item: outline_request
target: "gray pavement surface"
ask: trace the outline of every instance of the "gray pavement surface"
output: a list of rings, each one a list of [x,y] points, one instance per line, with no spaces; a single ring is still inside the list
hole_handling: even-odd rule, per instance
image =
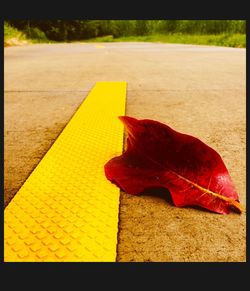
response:
[[[4,202],[6,206],[48,150],[97,81],[126,81],[128,85],[126,114],[138,118],[148,118],[158,120],[167,124],[176,130],[196,136],[219,152],[228,168],[239,195],[241,203],[245,206],[246,192],[246,49],[186,45],[150,43],[75,43],[73,44],[40,44],[17,47],[8,47],[4,49],[4,83],[5,87],[4,144]],[[171,198],[164,190],[157,193],[146,193],[137,197],[121,192],[120,206],[117,261],[193,262],[209,262],[213,261],[236,262],[246,261],[246,215],[233,212],[228,215],[220,215],[193,207],[180,208],[174,207]]]

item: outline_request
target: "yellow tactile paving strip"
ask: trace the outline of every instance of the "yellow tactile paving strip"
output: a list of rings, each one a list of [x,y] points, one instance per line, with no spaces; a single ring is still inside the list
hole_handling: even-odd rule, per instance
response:
[[[11,262],[57,261],[106,262],[116,261],[116,251],[118,224],[119,198],[119,189],[105,178],[103,166],[109,159],[122,153],[123,143],[123,126],[117,117],[125,114],[126,90],[126,82],[97,82],[95,86],[53,145],[6,208],[4,212],[4,262]]]

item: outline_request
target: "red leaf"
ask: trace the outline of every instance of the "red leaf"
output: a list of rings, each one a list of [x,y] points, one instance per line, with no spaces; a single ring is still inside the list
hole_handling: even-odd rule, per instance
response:
[[[128,132],[127,147],[123,154],[110,160],[105,166],[105,172],[107,179],[119,186],[121,189],[130,194],[138,194],[149,188],[158,187],[165,187],[170,191],[174,204],[179,207],[190,205],[197,205],[214,212],[225,214],[229,213],[231,205],[238,210],[243,211],[242,205],[240,205],[238,195],[233,185],[231,178],[225,165],[219,154],[214,150],[198,139],[189,135],[180,133],[172,129],[168,126],[159,122],[151,120],[138,120],[133,117],[119,117],[124,124]]]

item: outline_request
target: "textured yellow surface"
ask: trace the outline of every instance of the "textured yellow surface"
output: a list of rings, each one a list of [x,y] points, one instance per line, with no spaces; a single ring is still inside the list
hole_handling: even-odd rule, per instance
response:
[[[126,88],[126,82],[97,82],[95,86],[53,145],[35,169],[6,208],[4,214],[4,261],[8,262],[13,261],[34,261],[58,261],[107,262],[116,260],[116,251],[118,224],[119,198],[119,188],[112,184],[105,178],[104,165],[109,159],[122,153],[123,143],[123,126],[117,117],[125,114]]]

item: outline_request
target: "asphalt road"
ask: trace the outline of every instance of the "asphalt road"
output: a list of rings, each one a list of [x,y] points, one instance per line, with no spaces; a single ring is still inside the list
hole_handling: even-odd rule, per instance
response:
[[[246,192],[246,49],[152,43],[75,43],[73,44],[39,44],[5,48],[4,53],[5,116],[4,133],[4,183],[5,193],[4,202],[6,206],[48,150],[83,100],[97,81],[127,81],[128,85],[126,114],[138,118],[146,118],[158,120],[167,124],[176,130],[196,136],[219,152],[228,168],[239,195],[241,203],[245,206]],[[246,261],[246,215],[233,212],[228,215],[220,215],[192,207],[180,208],[174,207],[170,198],[164,192],[154,196],[147,193],[140,196],[132,196],[121,192],[117,261],[152,261],[179,262],[210,261],[239,262]]]

